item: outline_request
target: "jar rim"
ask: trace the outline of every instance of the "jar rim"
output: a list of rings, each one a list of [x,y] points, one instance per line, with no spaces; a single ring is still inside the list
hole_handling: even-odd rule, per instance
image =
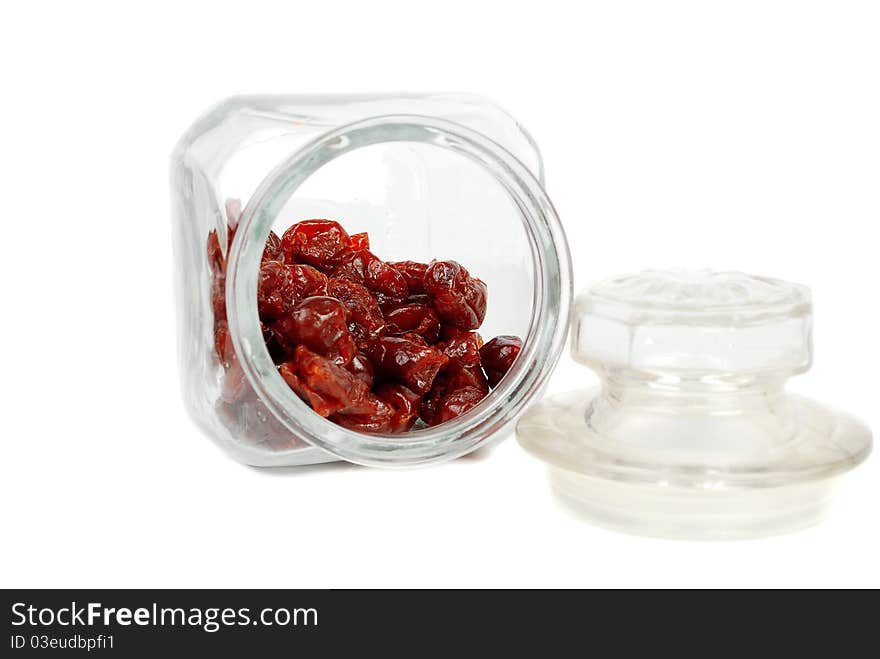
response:
[[[571,261],[564,232],[555,210],[540,181],[511,152],[482,134],[446,119],[417,115],[386,115],[365,119],[330,130],[293,153],[264,179],[243,211],[230,252],[227,269],[227,308],[230,333],[246,377],[267,408],[297,437],[351,463],[375,466],[408,466],[454,459],[503,436],[529,404],[542,391],[564,348],[572,293]],[[264,343],[256,304],[259,267],[265,243],[275,219],[287,201],[310,176],[333,160],[353,150],[387,142],[411,142],[429,144],[463,155],[488,170],[510,195],[521,215],[530,247],[535,279],[532,295],[532,312],[520,355],[503,381],[471,411],[440,425],[396,435],[363,433],[340,426],[316,414],[282,379]]]

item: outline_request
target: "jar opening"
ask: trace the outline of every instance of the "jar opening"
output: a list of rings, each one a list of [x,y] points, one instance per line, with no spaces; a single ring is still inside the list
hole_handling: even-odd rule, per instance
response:
[[[291,156],[264,180],[244,210],[231,250],[227,274],[227,304],[231,336],[247,378],[264,403],[294,435],[341,458],[355,463],[386,466],[419,464],[453,458],[465,454],[505,430],[544,385],[561,352],[567,327],[571,283],[570,260],[560,222],[540,183],[520,161],[487,137],[446,120],[419,116],[384,116],[361,121],[326,133]],[[452,155],[453,162],[464,157],[474,173],[459,180],[459,189],[482,179],[471,198],[494,204],[507,203],[510,217],[520,217],[522,245],[515,247],[517,232],[499,230],[497,235],[485,235],[481,226],[474,226],[464,239],[483,243],[494,242],[493,248],[502,249],[505,240],[529,258],[521,262],[522,272],[511,271],[532,285],[505,287],[516,292],[505,306],[520,314],[524,343],[523,350],[504,380],[473,410],[444,424],[397,435],[364,434],[343,428],[315,414],[282,380],[263,341],[256,302],[259,264],[267,236],[280,216],[288,224],[309,218],[289,215],[293,194],[337,180],[327,173],[339,168],[345,155],[367,154],[390,145],[411,145],[410,154],[426,149]],[[394,235],[398,244],[405,244],[416,223],[399,222],[385,234]],[[416,199],[447,199],[457,191],[452,189],[410,195]],[[436,226],[438,209],[418,225],[423,233]],[[358,230],[359,217],[339,218],[345,227]],[[364,158],[360,170],[365,175],[376,172]],[[419,162],[396,163],[397,172]],[[380,236],[376,236],[376,249],[384,258]],[[435,256],[459,260],[456,252]],[[494,310],[491,287],[488,319]],[[293,204],[296,213],[304,212],[302,204]],[[466,227],[473,221],[455,216]],[[429,235],[427,246],[435,244]],[[460,260],[468,267],[466,255]]]

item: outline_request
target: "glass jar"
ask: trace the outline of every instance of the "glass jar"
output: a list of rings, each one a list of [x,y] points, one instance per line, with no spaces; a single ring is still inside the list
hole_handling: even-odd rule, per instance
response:
[[[566,333],[571,292],[570,258],[560,222],[544,190],[541,157],[532,139],[511,116],[484,98],[467,95],[378,95],[374,96],[246,96],[224,100],[195,123],[177,144],[172,161],[175,260],[181,370],[186,407],[200,427],[241,463],[263,466],[300,465],[340,459],[367,465],[414,465],[455,458],[509,434],[516,418],[542,390],[561,353]],[[335,424],[312,411],[282,379],[263,340],[256,299],[261,256],[271,229],[279,235],[291,224],[309,218],[336,218],[350,233],[367,231],[372,241],[371,250],[387,261],[446,259],[458,261],[488,285],[488,310],[480,333],[487,338],[509,333],[523,337],[523,348],[507,375],[476,408],[445,423],[396,435],[360,433]]]

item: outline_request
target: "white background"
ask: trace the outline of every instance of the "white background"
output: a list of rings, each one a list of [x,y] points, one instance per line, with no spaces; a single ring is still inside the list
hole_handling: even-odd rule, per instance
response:
[[[794,391],[836,403],[878,426],[878,299],[877,226],[880,219],[880,13],[871,2],[453,2],[201,3],[18,3],[2,8],[0,160],[3,188],[2,459],[0,463],[0,586],[188,587],[525,586],[880,586],[880,458],[874,457],[848,477],[830,521],[797,535],[737,543],[685,543],[624,536],[575,522],[553,503],[539,465],[511,439],[487,456],[417,471],[389,472],[342,466],[268,472],[238,465],[223,455],[186,417],[178,390],[171,277],[168,159],[173,144],[195,117],[224,96],[245,92],[470,91],[489,95],[508,109],[533,133],[545,156],[548,189],[566,226],[575,260],[576,288],[613,274],[655,266],[732,267],[807,283],[815,292],[816,354],[814,369],[791,384]],[[565,358],[550,388],[568,390],[591,378]]]

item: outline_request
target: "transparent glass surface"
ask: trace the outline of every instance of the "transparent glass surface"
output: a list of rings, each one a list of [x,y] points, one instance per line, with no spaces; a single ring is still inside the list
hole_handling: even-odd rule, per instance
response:
[[[791,283],[733,272],[683,272],[651,271],[604,281],[578,296],[572,316],[572,357],[599,373],[602,387],[553,397],[534,406],[517,425],[520,443],[548,464],[554,488],[594,520],[623,530],[681,537],[741,537],[789,530],[812,523],[823,513],[831,479],[862,461],[871,449],[871,433],[858,419],[784,391],[786,379],[809,368],[812,357],[812,310],[808,288]]]
[[[238,460],[254,465],[297,465],[342,458],[359,463],[392,466],[417,464],[453,458],[506,435],[516,417],[543,387],[564,343],[570,295],[570,267],[564,235],[543,187],[541,158],[531,138],[509,115],[484,98],[461,95],[379,96],[238,97],[223,102],[195,123],[178,144],[172,161],[172,176],[181,368],[185,401],[193,419]],[[293,223],[309,218],[335,218],[351,233],[368,231],[373,252],[384,260],[456,259],[488,285],[488,311],[479,333],[487,340],[501,333],[524,337],[524,349],[503,382],[474,410],[440,426],[393,436],[368,435],[347,430],[318,416],[290,390],[277,373],[262,340],[256,306],[256,285],[262,248],[271,228],[279,235]],[[223,255],[223,310],[216,307],[217,276],[206,247],[214,232]],[[216,326],[221,317],[226,324],[232,360],[217,359]],[[226,235],[235,226],[233,240]]]

